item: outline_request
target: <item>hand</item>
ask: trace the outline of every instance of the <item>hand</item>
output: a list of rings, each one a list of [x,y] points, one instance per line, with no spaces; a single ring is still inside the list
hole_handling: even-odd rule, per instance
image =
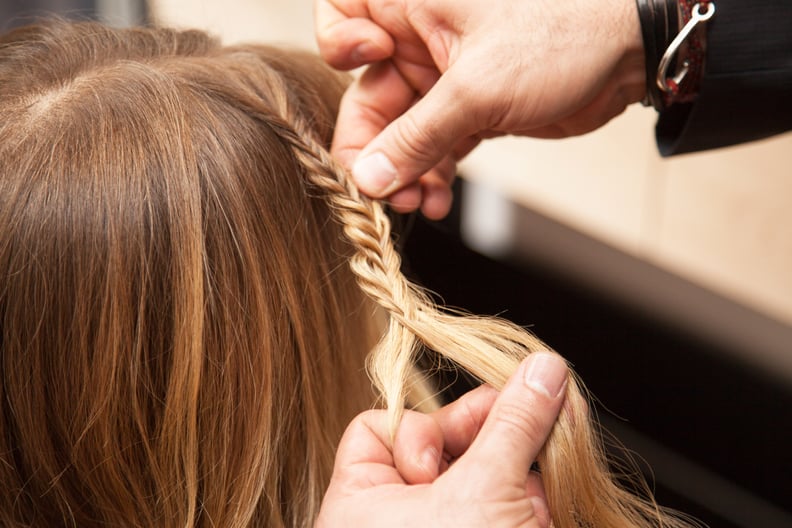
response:
[[[431,415],[409,412],[404,415],[394,442],[390,441],[387,418],[384,411],[369,411],[358,416],[347,429],[340,443],[333,475],[316,524],[317,528],[359,526],[384,528],[437,526],[507,528],[548,528],[550,518],[540,477],[529,469],[552,429],[563,402],[568,371],[562,357],[549,353],[534,353],[526,359],[499,395],[493,388],[481,387]]]
[[[360,190],[375,198],[387,197],[399,212],[420,208],[429,219],[447,215],[451,201],[450,184],[454,176],[455,164],[483,138],[506,134],[553,138],[582,134],[597,129],[645,94],[645,79],[640,26],[634,0],[565,1],[553,0],[500,0],[493,2],[470,0],[316,0],[316,34],[322,56],[334,67],[348,69],[375,62],[350,88],[342,101],[332,153],[352,170]]]

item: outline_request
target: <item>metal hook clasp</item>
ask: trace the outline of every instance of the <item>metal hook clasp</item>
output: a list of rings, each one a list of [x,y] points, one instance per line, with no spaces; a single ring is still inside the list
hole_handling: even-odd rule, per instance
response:
[[[676,54],[683,43],[698,24],[707,22],[715,14],[715,7],[714,2],[706,2],[706,11],[701,11],[704,7],[703,3],[698,3],[691,9],[691,18],[672,41],[664,53],[659,63],[656,80],[657,86],[665,93],[673,92],[674,88],[668,83],[668,69],[673,58]],[[683,80],[688,71],[689,63],[685,61],[677,73],[671,80],[677,85]]]

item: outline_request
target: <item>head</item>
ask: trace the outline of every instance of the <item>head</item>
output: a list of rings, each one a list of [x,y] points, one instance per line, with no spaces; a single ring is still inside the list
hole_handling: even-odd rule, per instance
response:
[[[534,336],[500,319],[461,316],[438,309],[402,276],[382,206],[360,196],[346,174],[326,153],[343,81],[311,56],[259,46],[222,47],[202,33],[149,29],[114,30],[92,23],[51,22],[14,31],[0,40],[0,329],[0,526],[311,526],[331,471],[335,445],[346,423],[373,400],[363,367],[365,354],[380,332],[372,299],[389,314],[387,325],[369,360],[369,371],[397,426],[421,347],[429,348],[486,382],[500,387],[527,353],[548,348]],[[608,468],[580,386],[570,378],[565,407],[539,459],[553,520],[557,527],[686,526],[647,501],[621,489]]]
[[[314,141],[327,146],[344,80],[310,55],[260,46],[223,47],[203,33],[150,29],[114,30],[96,24],[55,21],[14,31],[0,39],[0,321],[0,509],[0,525],[245,526],[255,521],[271,526],[309,525],[330,474],[335,444],[349,419],[371,404],[372,392],[364,371],[364,358],[374,339],[373,313],[346,264],[351,252],[318,187],[310,183],[306,171],[278,130],[299,116]]]

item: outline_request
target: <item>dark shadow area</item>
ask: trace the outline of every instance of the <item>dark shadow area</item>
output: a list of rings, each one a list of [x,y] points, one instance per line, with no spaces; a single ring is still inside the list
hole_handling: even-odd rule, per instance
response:
[[[77,20],[86,20],[107,18],[112,25],[116,25],[120,22],[117,18],[118,14],[114,12],[102,12],[101,3],[96,0],[0,0],[0,31],[6,31],[12,28],[28,24],[38,19],[55,16]],[[132,16],[133,20],[122,21],[126,23],[144,23],[148,18],[148,12],[146,0],[125,0],[126,4],[113,6],[117,9],[124,8],[122,11]]]
[[[0,21],[2,21],[2,30],[7,30],[27,23],[36,18],[54,14],[65,17],[86,19],[94,16],[96,9],[96,2],[92,0],[3,0],[0,4]]]

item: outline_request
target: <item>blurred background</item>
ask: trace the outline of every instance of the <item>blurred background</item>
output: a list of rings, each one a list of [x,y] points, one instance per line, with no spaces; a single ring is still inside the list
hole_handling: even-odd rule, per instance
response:
[[[744,146],[668,159],[658,157],[653,138],[655,111],[635,105],[604,128],[584,137],[557,141],[505,138],[484,143],[461,166],[455,209],[447,221],[432,224],[416,216],[401,220],[406,270],[448,303],[478,312],[500,314],[525,325],[570,359],[597,399],[603,424],[650,466],[660,501],[691,512],[714,527],[792,527],[792,188],[792,138],[790,134]],[[0,23],[6,29],[47,12],[100,19],[119,26],[146,23],[206,29],[228,42],[259,41],[315,49],[311,0],[0,0]]]

